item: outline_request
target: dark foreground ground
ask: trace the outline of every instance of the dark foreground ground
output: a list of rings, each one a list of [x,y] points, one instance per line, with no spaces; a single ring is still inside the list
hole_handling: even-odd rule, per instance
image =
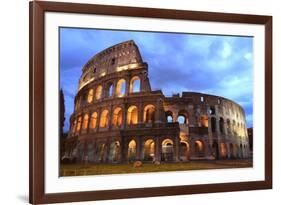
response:
[[[140,167],[134,168],[132,164],[89,164],[83,165],[79,164],[75,165],[61,165],[60,170],[60,176],[78,176],[93,175],[114,174],[137,173],[151,172],[174,171],[195,170],[214,169],[237,168],[241,168],[252,167],[252,160],[217,160],[215,161],[194,161],[190,162],[170,163],[164,163],[157,165],[150,163],[145,163]]]

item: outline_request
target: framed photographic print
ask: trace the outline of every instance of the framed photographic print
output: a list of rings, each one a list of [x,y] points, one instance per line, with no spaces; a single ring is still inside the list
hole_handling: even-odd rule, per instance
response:
[[[30,3],[30,203],[48,203],[158,196],[263,189],[270,189],[272,185],[272,17],[268,16],[144,8],[34,1]]]

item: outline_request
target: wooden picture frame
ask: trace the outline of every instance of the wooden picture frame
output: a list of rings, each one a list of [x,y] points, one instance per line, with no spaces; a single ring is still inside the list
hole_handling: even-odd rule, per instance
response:
[[[30,162],[29,171],[29,201],[33,204],[82,201],[97,200],[103,200],[127,198],[160,196],[190,194],[237,191],[247,190],[268,189],[272,189],[272,17],[268,16],[222,13],[191,11],[128,7],[112,6],[85,4],[69,3],[48,2],[32,1],[29,6],[30,33],[29,37],[30,47],[30,82],[29,88],[30,96],[29,113],[30,117],[29,122],[30,139],[29,144],[29,158]],[[142,188],[109,190],[87,191],[63,193],[55,193],[49,194],[45,193],[45,183],[44,178],[45,174],[44,167],[45,152],[44,145],[44,139],[45,123],[44,119],[45,99],[45,62],[44,55],[45,51],[44,38],[44,16],[46,12],[61,12],[81,14],[91,14],[104,15],[149,18],[165,19],[188,20],[214,22],[237,23],[241,23],[261,25],[265,26],[265,48],[264,52],[265,58],[264,72],[265,80],[265,131],[264,135],[265,141],[264,147],[265,151],[265,180],[259,181],[240,182],[207,184],[170,186]]]

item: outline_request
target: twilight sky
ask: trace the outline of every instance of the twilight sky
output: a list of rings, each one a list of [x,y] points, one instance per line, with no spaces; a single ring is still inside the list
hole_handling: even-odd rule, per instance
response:
[[[80,77],[82,73],[82,68],[89,59],[97,53],[111,46],[124,41],[130,40],[134,40],[138,46],[144,61],[148,63],[149,69],[149,79],[153,90],[162,89],[163,93],[168,96],[183,91],[192,91],[218,95],[233,100],[242,106],[246,112],[247,126],[252,128],[253,98],[253,38],[249,37],[206,35],[183,34],[148,32],[122,31],[68,28],[60,28],[60,86],[63,90],[65,96],[66,118],[64,129],[66,132],[69,128],[69,118],[73,111],[74,105],[74,97],[77,91],[78,83]]]

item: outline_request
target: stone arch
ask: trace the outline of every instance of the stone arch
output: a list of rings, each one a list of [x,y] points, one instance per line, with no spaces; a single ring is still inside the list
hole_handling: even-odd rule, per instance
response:
[[[212,146],[213,150],[213,154],[215,158],[216,159],[220,159],[219,145],[218,145],[217,141],[214,141]]]
[[[224,132],[224,119],[221,117],[220,116],[219,123],[219,129],[221,134],[225,133]]]
[[[83,118],[82,129],[85,130],[88,128],[89,115],[87,114],[85,114]]]
[[[173,121],[173,115],[172,111],[167,111],[165,112],[166,120],[168,123],[172,123]]]
[[[227,145],[226,144],[222,142],[221,144],[220,142],[220,154],[221,158],[225,158],[223,159],[227,158],[228,152]]]
[[[143,120],[146,123],[151,123],[155,121],[155,112],[156,110],[154,105],[150,104],[148,105],[146,105],[144,109]]]
[[[161,150],[161,160],[164,161],[173,161],[173,156],[174,152],[173,145],[173,140],[172,140],[168,138],[167,138],[163,140],[161,144],[162,145]]]
[[[185,110],[180,110],[178,113],[177,122],[178,120],[179,124],[189,124],[188,112]]]
[[[81,127],[82,120],[82,116],[79,116],[77,124],[76,132],[78,133],[80,131]]]
[[[130,140],[130,142],[128,144],[128,150],[127,157],[128,161],[134,161],[136,158],[136,145],[137,145],[135,140]]]
[[[201,157],[205,156],[205,145],[203,141],[201,140],[196,140],[194,143],[194,153],[196,157]]]
[[[103,128],[108,127],[108,124],[109,112],[106,108],[105,110],[103,110],[100,116],[100,127]]]
[[[109,155],[108,157],[109,161],[114,162],[118,162],[120,159],[120,142],[118,141],[114,141],[112,142],[111,142],[110,146]]]
[[[97,100],[101,99],[102,93],[102,87],[100,84],[96,89],[96,91],[95,96]]]
[[[229,149],[230,154],[230,158],[233,158],[231,159],[235,158],[235,154],[234,147],[232,143],[230,143],[229,146],[230,151]]]
[[[240,144],[239,151],[239,157],[242,158],[243,158],[243,148],[242,144]]]
[[[77,120],[76,118],[73,122],[72,127],[72,133],[75,133],[77,124]]]
[[[122,109],[120,107],[116,107],[113,112],[112,125],[116,127],[121,127],[122,125]]]
[[[139,76],[135,76],[131,78],[130,83],[130,93],[140,92],[140,80]]]
[[[94,150],[93,143],[88,143],[87,146],[87,154],[88,162],[90,162],[90,163],[94,161]]]
[[[137,124],[138,122],[138,108],[135,106],[133,105],[129,107],[127,111],[127,124],[129,125],[133,124]]]
[[[115,92],[117,97],[121,97],[125,96],[126,90],[126,83],[125,79],[122,79],[118,80],[118,81],[116,85],[116,90]]]
[[[231,123],[229,119],[227,119],[227,133],[230,134],[231,132]]]
[[[87,96],[87,102],[90,103],[93,101],[94,95],[94,90],[92,89],[90,89]]]
[[[148,139],[144,142],[143,147],[143,159],[146,161],[150,161],[154,160],[155,154],[155,143],[153,139]]]
[[[236,124],[235,120],[233,120],[232,125],[232,130],[235,135],[237,134],[236,131]]]
[[[106,91],[106,96],[108,97],[112,97],[113,95],[113,84],[114,83],[110,82],[108,84],[107,82]]]
[[[216,131],[216,119],[217,118],[213,117],[211,119],[211,129],[214,134]]]
[[[97,158],[98,162],[105,162],[106,160],[106,152],[107,148],[105,143],[99,143],[97,149]]]
[[[180,143],[180,156],[179,156],[181,161],[185,161],[189,160],[190,156],[190,146],[188,142],[184,140],[181,140]]]
[[[95,129],[97,124],[97,114],[98,116],[97,112],[93,112],[91,116],[90,124],[90,128],[93,129]]]
[[[208,127],[208,116],[206,115],[202,115],[200,119],[200,123],[202,127]]]

